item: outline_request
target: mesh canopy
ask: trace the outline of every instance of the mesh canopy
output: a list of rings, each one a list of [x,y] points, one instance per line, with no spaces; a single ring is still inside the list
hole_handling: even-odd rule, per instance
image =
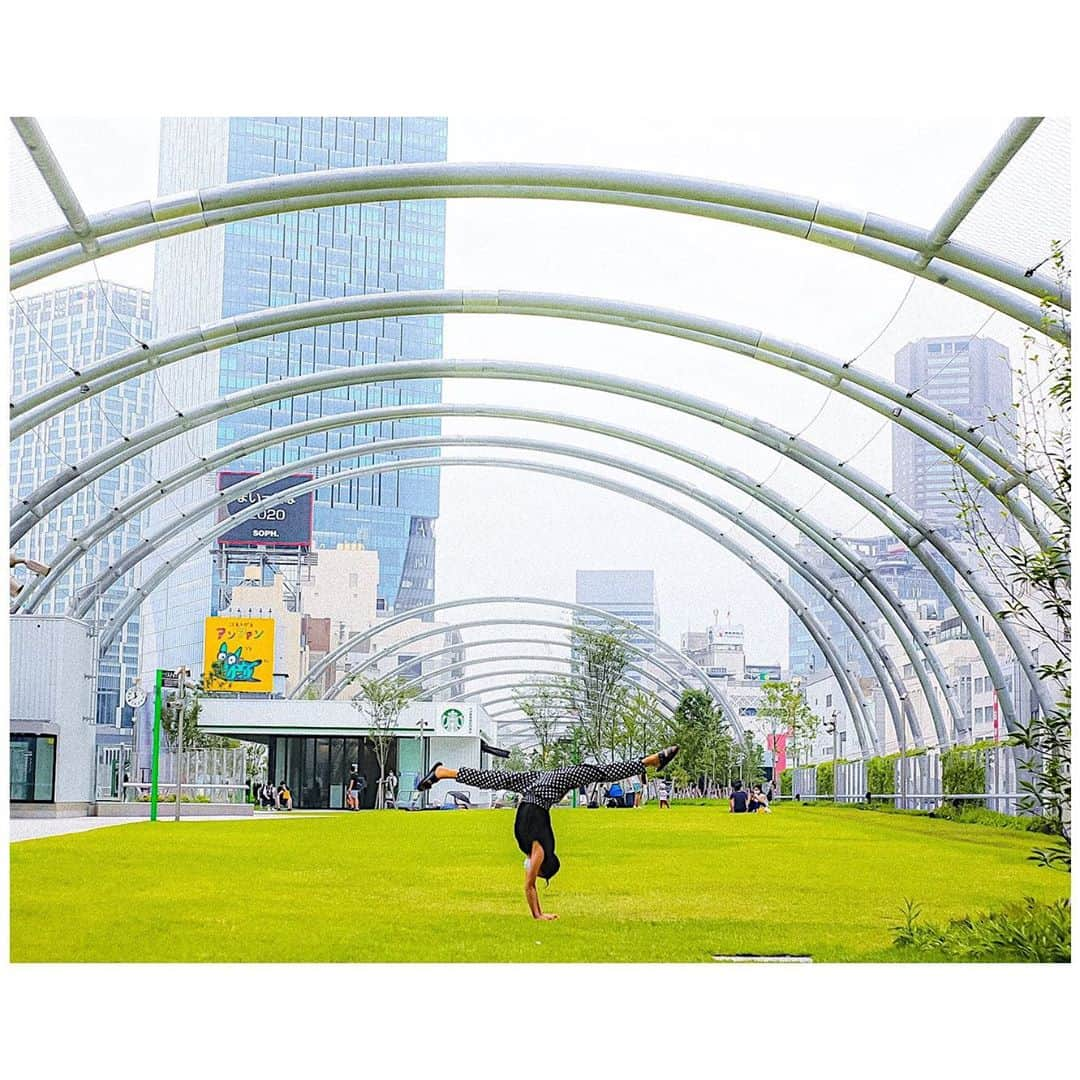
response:
[[[1046,118],[1039,126],[957,229],[954,237],[1031,268],[1050,255],[1052,241],[1067,241],[1071,233],[1071,174],[1070,165],[1071,125],[1068,119]]]
[[[11,236],[17,237],[65,225],[65,218],[22,141],[14,129],[8,128],[9,176],[9,231]]]

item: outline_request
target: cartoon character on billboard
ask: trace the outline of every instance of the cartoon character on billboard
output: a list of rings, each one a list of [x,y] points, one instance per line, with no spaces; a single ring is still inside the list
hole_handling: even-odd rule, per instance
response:
[[[235,652],[230,653],[226,644],[223,642],[218,653],[215,667],[223,680],[230,682],[256,682],[255,668],[262,663],[262,659],[248,660],[242,658],[242,645],[237,646]]]

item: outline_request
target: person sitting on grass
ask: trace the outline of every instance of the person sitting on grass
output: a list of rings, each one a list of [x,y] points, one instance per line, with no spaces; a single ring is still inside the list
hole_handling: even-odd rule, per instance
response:
[[[771,811],[766,797],[760,785],[754,785],[753,789],[750,795],[750,800],[749,811],[753,813],[758,812],[770,813]]]
[[[749,808],[749,797],[747,792],[743,790],[741,780],[735,780],[733,783],[733,789],[729,801],[729,808],[732,813],[746,813]]]
[[[554,920],[558,915],[542,913],[536,889],[536,877],[543,877],[548,884],[560,868],[549,810],[571,790],[580,785],[615,781],[638,774],[646,767],[663,768],[678,754],[678,746],[671,746],[645,758],[602,765],[583,764],[542,772],[524,772],[512,773],[466,768],[446,768],[439,761],[417,785],[417,790],[426,791],[438,780],[455,779],[463,784],[483,789],[516,791],[523,795],[515,816],[514,832],[519,848],[525,855],[525,897],[533,919]]]

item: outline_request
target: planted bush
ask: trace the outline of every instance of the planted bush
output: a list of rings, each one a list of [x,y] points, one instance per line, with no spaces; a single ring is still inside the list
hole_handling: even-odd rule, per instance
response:
[[[821,763],[817,766],[816,773],[816,791],[819,796],[831,796],[835,794],[835,778],[834,763],[830,761]]]
[[[780,787],[781,795],[790,797],[792,793],[793,779],[793,771],[790,769],[785,769],[780,776]]]
[[[919,906],[909,899],[906,906],[903,925],[896,927],[894,942],[899,947],[930,954],[929,958],[966,961],[1004,962],[1066,963],[1071,961],[1071,907],[1068,899],[1046,904],[1029,897],[1022,904],[1009,906],[999,911],[951,921],[944,927],[923,923]]]
[[[941,756],[942,766],[942,790],[945,795],[978,794],[986,791],[986,757],[985,750],[975,747],[955,747],[945,751]],[[981,808],[986,804],[981,800],[961,800],[972,807]]]
[[[889,795],[895,793],[895,779],[894,764],[898,757],[896,754],[887,756],[871,758],[867,763],[866,775],[867,779],[867,788],[870,793],[876,795]]]

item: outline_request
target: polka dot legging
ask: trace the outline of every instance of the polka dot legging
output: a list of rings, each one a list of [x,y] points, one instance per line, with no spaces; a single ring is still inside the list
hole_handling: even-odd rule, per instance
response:
[[[571,790],[591,783],[616,781],[645,772],[645,767],[640,760],[615,762],[605,765],[581,764],[543,772],[505,772],[467,768],[457,769],[457,780],[466,785],[483,789],[516,791],[523,795],[523,800],[547,808],[554,806]]]

